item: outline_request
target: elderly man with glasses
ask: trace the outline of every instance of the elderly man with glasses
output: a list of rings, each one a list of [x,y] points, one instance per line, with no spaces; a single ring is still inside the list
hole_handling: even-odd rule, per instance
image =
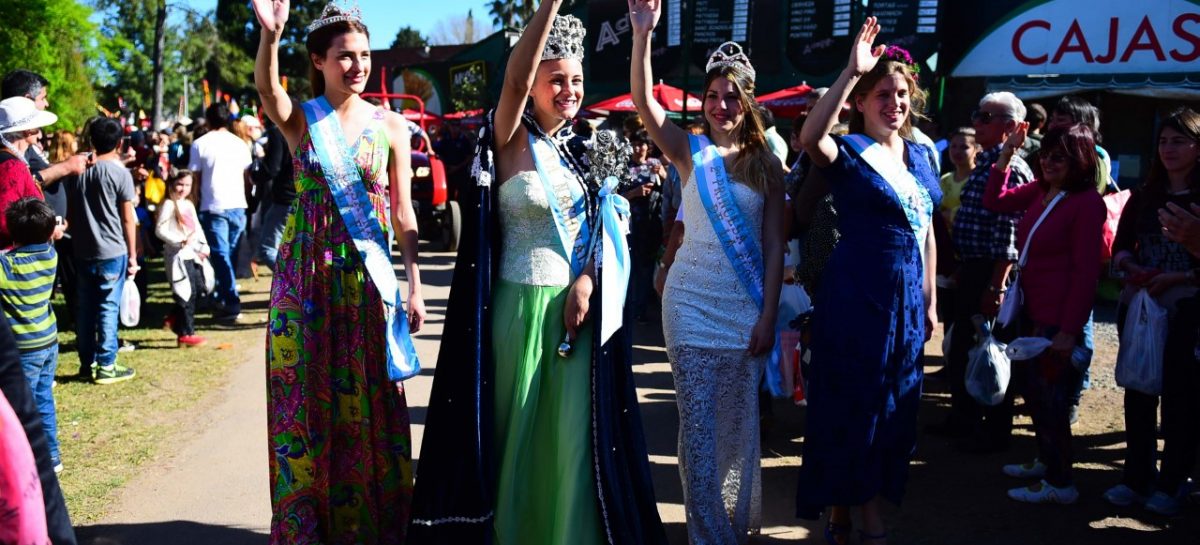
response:
[[[955,216],[952,232],[960,263],[957,278],[958,293],[952,311],[956,327],[952,330],[947,360],[952,397],[951,412],[945,423],[931,427],[930,432],[961,439],[959,445],[963,450],[980,453],[997,452],[1007,448],[1012,428],[1012,396],[998,407],[983,407],[966,392],[964,381],[969,349],[975,344],[973,317],[981,314],[987,321],[995,317],[1005,290],[1008,273],[1019,256],[1015,244],[1018,215],[993,213],[984,207],[982,198],[989,174],[1009,133],[1025,118],[1026,108],[1020,99],[1008,92],[995,92],[984,96],[971,116],[977,142],[982,149],[976,160],[976,166],[963,186],[960,207]],[[1012,157],[1010,187],[1027,183],[1033,177],[1029,167],[1020,157]]]

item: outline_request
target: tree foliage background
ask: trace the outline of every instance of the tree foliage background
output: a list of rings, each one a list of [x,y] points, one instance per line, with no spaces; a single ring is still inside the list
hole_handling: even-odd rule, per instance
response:
[[[257,96],[253,82],[253,61],[258,49],[260,30],[249,2],[242,0],[218,0],[215,14],[220,46],[215,56],[208,62],[204,73],[213,87],[240,99],[250,99]],[[288,77],[288,92],[298,98],[308,96],[311,92],[308,76],[309,62],[305,47],[306,27],[321,14],[326,2],[319,0],[293,0],[287,26],[279,49],[280,75]]]
[[[153,58],[155,31],[154,12],[162,0],[94,0],[95,10],[102,14],[100,30],[101,71],[99,81],[99,98],[101,105],[116,112],[119,97],[123,98],[130,112],[145,111],[149,116],[153,100]],[[199,91],[203,68],[219,49],[216,28],[212,15],[197,12],[175,2],[168,4],[169,16],[166,28],[163,60],[164,80],[164,113],[175,114],[185,83],[191,88],[187,111],[194,115],[202,103]]]
[[[89,62],[99,57],[97,42],[100,36],[95,25],[89,21],[92,9],[73,0],[22,0],[5,2],[4,21],[0,28],[0,74],[20,68],[38,72],[50,81],[49,93],[50,109],[59,116],[60,122],[51,128],[72,130],[82,125],[86,119],[95,113],[95,95],[92,84],[96,76],[96,68]]]

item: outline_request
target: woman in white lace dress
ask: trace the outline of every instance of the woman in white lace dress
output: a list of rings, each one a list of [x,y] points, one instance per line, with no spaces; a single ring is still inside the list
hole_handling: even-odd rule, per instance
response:
[[[765,143],[763,122],[754,101],[754,69],[738,44],[729,42],[716,49],[708,63],[703,102],[705,134],[692,136],[666,119],[665,112],[650,95],[651,77],[649,39],[661,13],[662,0],[629,0],[634,39],[631,81],[634,101],[652,139],[679,170],[683,179],[684,240],[667,275],[663,304],[663,330],[675,381],[680,421],[679,458],[690,544],[743,544],[760,525],[761,495],[757,390],[764,366],[774,345],[776,312],[783,270],[783,171]]]

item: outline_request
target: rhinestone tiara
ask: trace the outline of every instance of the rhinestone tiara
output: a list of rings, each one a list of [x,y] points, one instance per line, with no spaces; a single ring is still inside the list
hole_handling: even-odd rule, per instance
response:
[[[316,30],[328,25],[340,22],[356,22],[362,24],[361,10],[355,1],[352,5],[349,1],[345,2],[341,2],[337,0],[333,0],[323,8],[321,16],[314,20],[307,28],[307,33],[310,34]]]
[[[581,20],[571,15],[557,15],[554,20],[546,43],[541,56],[541,60],[572,59],[582,61],[584,56],[584,39],[586,35],[586,30]]]
[[[743,48],[737,43],[732,41],[728,41],[720,45],[710,56],[705,69],[706,73],[724,67],[731,67],[736,70],[744,73],[754,82],[756,74],[749,58],[744,52]]]

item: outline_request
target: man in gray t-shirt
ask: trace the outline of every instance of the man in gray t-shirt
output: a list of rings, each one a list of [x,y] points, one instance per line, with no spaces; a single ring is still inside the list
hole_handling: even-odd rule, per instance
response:
[[[80,363],[80,374],[86,377],[90,375],[96,384],[110,384],[134,378],[135,370],[116,363],[118,345],[117,336],[119,303],[126,279],[135,275],[138,270],[136,255],[136,218],[134,210],[136,196],[132,176],[120,160],[120,144],[123,133],[119,122],[108,118],[99,118],[88,128],[95,154],[95,164],[79,176],[65,182],[68,201],[69,231],[73,238],[78,273],[77,284],[78,306],[76,313],[77,346]],[[97,367],[93,376],[90,371],[94,363]]]
[[[132,205],[136,203],[136,194],[132,177],[128,169],[117,160],[100,160],[80,176],[70,178],[65,181],[68,197],[68,218],[74,245],[74,256],[80,260],[105,260],[127,255],[133,261],[136,255],[128,248],[123,227],[122,209],[126,203]]]

